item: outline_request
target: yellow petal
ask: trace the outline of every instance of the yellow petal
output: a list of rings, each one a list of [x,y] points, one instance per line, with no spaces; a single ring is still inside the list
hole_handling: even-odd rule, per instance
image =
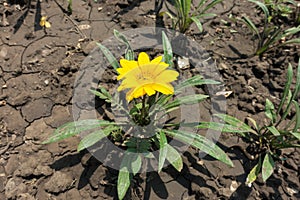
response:
[[[150,86],[153,84],[144,86],[144,90],[148,96],[150,96],[156,93],[155,90]]]
[[[130,101],[134,98],[133,93],[134,89],[131,89],[131,90],[127,92],[126,96],[126,100],[129,101]]]
[[[45,21],[45,26],[46,28],[50,28],[51,26],[51,24],[47,21]]]
[[[117,80],[119,80],[123,78],[127,73],[133,69],[138,67],[138,65],[137,61],[130,61],[125,59],[121,59],[120,61],[120,65],[123,67],[117,69],[118,74],[119,72],[119,77],[118,75]]]
[[[149,63],[154,64],[159,64],[162,60],[163,56],[159,56],[154,59],[150,61],[152,62]]]
[[[120,64],[122,67],[128,69],[126,68],[132,69],[136,67],[138,67],[138,62],[136,61],[128,60],[124,59],[120,59]]]
[[[134,93],[134,98],[137,98],[141,97],[146,94],[143,87],[138,87],[138,89],[137,87],[133,93]]]
[[[153,89],[164,94],[174,94],[174,89],[172,85],[168,83],[166,84],[156,83],[155,82],[152,86]]]
[[[171,82],[175,80],[177,80],[177,78],[179,75],[180,74],[176,71],[172,70],[164,70],[166,71],[162,71],[155,79],[155,81],[160,82]]]
[[[138,64],[139,66],[147,64],[151,63],[150,62],[150,58],[149,57],[145,52],[141,52],[138,57]]]

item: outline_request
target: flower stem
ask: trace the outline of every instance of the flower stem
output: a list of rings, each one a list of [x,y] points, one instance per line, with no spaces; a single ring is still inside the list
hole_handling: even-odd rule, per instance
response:
[[[145,106],[146,102],[146,99],[145,94],[142,98],[142,105],[141,116],[141,120],[143,124],[145,121],[145,119],[146,115],[145,117],[146,113],[146,104]]]

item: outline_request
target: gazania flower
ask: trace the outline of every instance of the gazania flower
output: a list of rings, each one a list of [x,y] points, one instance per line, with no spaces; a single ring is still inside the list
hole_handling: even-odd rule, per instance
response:
[[[173,70],[167,70],[168,64],[163,62],[162,63],[162,55],[150,61],[149,56],[143,52],[138,55],[138,61],[131,61],[123,59],[120,60],[121,68],[116,69],[119,73],[118,80],[124,79],[121,84],[118,88],[118,92],[127,89],[131,89],[126,93],[126,98],[129,102],[134,98],[138,98],[146,94],[150,96],[158,92],[165,94],[174,94],[174,89],[170,82],[176,80],[179,74],[179,73]]]
[[[50,22],[47,21],[47,16],[42,16],[40,20],[40,25],[41,27],[50,28],[51,26]]]

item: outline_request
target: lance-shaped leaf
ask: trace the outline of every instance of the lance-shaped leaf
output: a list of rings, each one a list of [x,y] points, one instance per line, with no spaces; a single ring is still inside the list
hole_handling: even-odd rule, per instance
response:
[[[264,182],[271,176],[274,170],[274,161],[270,153],[268,152],[265,156],[263,161],[262,168],[262,177]]]
[[[67,138],[71,137],[80,133],[84,131],[90,130],[101,127],[110,125],[114,125],[115,123],[104,120],[90,119],[86,120],[83,120],[74,122],[70,122],[63,125],[57,128],[52,136],[42,143],[45,144],[51,143],[53,142],[57,142]]]
[[[166,130],[165,128],[164,132],[169,135],[187,144],[189,144],[194,147],[208,154],[214,158],[225,163],[226,164],[230,166],[234,166],[232,162],[225,152],[213,142],[202,136],[194,133],[190,132],[175,130]]]
[[[111,52],[104,46],[99,43],[97,43],[98,46],[103,53],[107,59],[109,63],[115,70],[120,67],[119,63],[118,62]]]
[[[167,155],[167,150],[168,152],[167,145],[168,144],[167,139],[165,134],[162,130],[159,135],[159,146],[160,148],[159,153],[159,157],[158,172],[160,173],[164,165]]]
[[[125,59],[130,60],[134,60],[134,51],[133,51],[129,42],[125,35],[114,29],[114,36],[121,42],[126,45],[125,58]]]
[[[209,97],[208,95],[196,94],[192,95],[190,95],[176,98],[175,100],[165,105],[164,108],[167,110],[177,107],[181,106],[179,105],[190,104],[194,104],[199,102]]]
[[[188,87],[204,85],[205,83],[205,85],[210,84],[220,84],[220,82],[209,79],[203,79],[203,77],[199,75],[195,75],[197,76],[194,76],[185,80],[180,83],[175,87],[175,91],[177,92],[183,89],[184,88]]]
[[[163,59],[165,63],[170,64],[168,65],[172,68],[174,67],[173,58],[173,53],[171,44],[167,36],[163,30],[162,32],[162,39],[164,54]]]
[[[261,158],[260,156],[258,164],[255,165],[250,172],[247,177],[246,183],[248,186],[252,186],[250,185],[256,180],[259,173],[261,169]]]
[[[166,152],[167,154],[166,153],[166,158],[176,170],[180,172],[181,171],[183,167],[183,163],[181,155],[179,154],[177,150],[168,144],[165,146],[167,150]]]
[[[98,130],[91,133],[86,136],[82,139],[78,145],[77,150],[78,152],[95,144],[99,141],[105,137],[106,137],[114,131],[119,130],[121,129],[117,126],[108,126],[102,130]]]

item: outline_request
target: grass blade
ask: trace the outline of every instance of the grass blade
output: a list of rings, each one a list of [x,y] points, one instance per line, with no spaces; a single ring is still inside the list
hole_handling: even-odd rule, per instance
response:
[[[205,8],[206,9],[203,9],[201,13],[204,13],[208,10],[213,7],[217,4],[223,1],[224,0],[214,0],[208,4]]]
[[[195,23],[198,28],[201,34],[202,31],[203,33],[203,28],[201,23],[199,19],[196,17],[191,17],[190,19]]]
[[[263,3],[259,1],[253,0],[247,0],[249,1],[256,4],[257,5],[262,9],[265,15],[265,20],[267,24],[267,21],[270,15],[269,11],[266,5]]]
[[[248,17],[244,16],[242,18],[245,23],[249,28],[252,32],[254,32],[260,39],[260,34],[257,28],[254,24]]]
[[[287,96],[289,92],[290,87],[292,82],[293,72],[292,66],[289,62],[289,64],[287,72],[287,79],[284,89],[283,95],[281,101],[277,110],[277,114],[279,114],[282,109],[282,107],[286,101]]]
[[[280,136],[280,132],[277,130],[275,126],[270,126],[266,128],[275,136]]]
[[[291,134],[297,138],[299,141],[300,139],[300,133],[298,132],[291,132]],[[300,145],[299,146],[300,148]]]
[[[296,115],[296,120],[295,125],[293,131],[293,132],[297,132],[297,131],[300,126],[300,110],[298,102],[294,100],[291,101],[294,103],[294,104],[296,112],[295,117]]]

